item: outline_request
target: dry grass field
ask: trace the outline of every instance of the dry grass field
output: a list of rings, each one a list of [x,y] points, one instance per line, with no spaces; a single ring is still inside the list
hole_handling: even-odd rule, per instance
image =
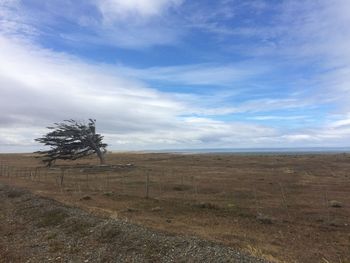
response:
[[[0,178],[1,182],[26,188],[37,194],[54,198],[63,203],[79,207],[101,216],[121,218],[154,229],[182,235],[196,236],[240,249],[273,262],[350,262],[350,154],[263,155],[206,154],[198,155],[134,153],[107,154],[107,162],[110,166],[98,167],[96,158],[88,158],[73,162],[57,162],[55,169],[46,169],[32,154],[0,154]]]

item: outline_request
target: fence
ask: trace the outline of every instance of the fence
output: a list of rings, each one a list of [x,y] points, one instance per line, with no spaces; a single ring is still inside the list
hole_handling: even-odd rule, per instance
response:
[[[268,219],[267,215],[281,220],[288,221],[307,217],[329,222],[335,218],[348,222],[349,209],[346,205],[349,198],[347,187],[349,183],[343,180],[326,181],[322,179],[307,181],[313,176],[311,171],[306,172],[298,171],[299,174],[285,176],[293,181],[275,181],[275,177],[285,170],[269,169],[270,177],[262,177],[263,171],[256,172],[254,182],[244,179],[246,175],[234,176],[219,170],[201,169],[194,167],[180,167],[152,169],[148,167],[135,167],[131,165],[121,165],[101,167],[85,166],[77,166],[73,167],[65,166],[53,168],[41,167],[22,167],[12,166],[2,163],[0,167],[0,177],[10,180],[26,180],[72,192],[81,193],[97,192],[107,194],[114,194],[150,198],[196,202],[203,207],[211,209],[223,208],[226,212],[230,212],[249,215],[254,214],[263,221]],[[332,209],[333,204],[343,206],[343,210],[336,210]],[[300,176],[299,180],[294,180],[292,176]]]
[[[79,192],[90,191],[100,191],[104,192],[113,191],[121,194],[138,196],[148,198],[153,197],[153,198],[168,194],[171,192],[186,192],[187,195],[198,195],[198,185],[196,185],[196,180],[193,175],[190,180],[186,180],[184,176],[179,177],[173,172],[168,173],[155,171],[145,169],[140,172],[135,173],[133,167],[130,165],[106,167],[58,167],[54,168],[40,167],[17,167],[2,164],[0,167],[0,176],[10,179],[24,179],[41,183],[54,185],[58,187],[68,189]]]

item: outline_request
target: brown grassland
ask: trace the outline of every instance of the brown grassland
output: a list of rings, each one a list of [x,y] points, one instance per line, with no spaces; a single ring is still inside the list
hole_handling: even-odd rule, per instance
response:
[[[78,207],[100,216],[120,218],[154,229],[178,235],[196,236],[240,249],[273,262],[350,262],[350,154],[264,155],[206,154],[125,153],[109,153],[107,157],[107,163],[113,166],[97,167],[97,160],[93,157],[71,162],[58,162],[53,170],[44,168],[40,160],[29,154],[0,154],[0,180],[4,183],[26,188],[36,194],[53,198],[63,203]]]

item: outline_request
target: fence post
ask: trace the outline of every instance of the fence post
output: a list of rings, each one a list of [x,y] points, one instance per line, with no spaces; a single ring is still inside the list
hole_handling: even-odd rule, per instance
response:
[[[41,179],[41,172],[40,167],[36,167],[36,172],[38,176],[38,180],[40,183]]]
[[[65,173],[65,169],[61,169],[60,183],[60,187],[64,186],[63,185],[63,182]]]
[[[105,180],[105,190],[107,193],[109,186],[108,188],[109,183],[108,179],[109,175],[109,173],[107,172]]]
[[[330,217],[329,204],[328,196],[327,192],[327,188],[324,185],[324,200],[327,216],[327,223],[329,223],[331,219]]]
[[[146,177],[146,198],[149,198],[149,172],[147,172]]]
[[[283,202],[284,205],[287,213],[288,219],[291,220],[291,215],[290,217],[289,209],[286,196],[285,192],[283,188],[282,183],[279,183],[280,188]]]
[[[192,179],[194,189],[195,195],[196,199],[198,195],[198,187],[196,177],[193,176]]]
[[[258,200],[256,187],[254,185],[254,195],[255,203],[256,217],[259,216],[259,211],[260,209],[259,202]]]
[[[159,182],[159,190],[160,194],[158,195],[162,195],[163,191],[162,186],[162,181],[164,178],[164,173],[165,175],[164,170],[160,173]]]
[[[125,188],[124,175],[122,175],[121,178],[122,192],[122,194],[125,194],[126,193]]]
[[[87,171],[86,172],[86,179],[87,189],[89,189],[89,175]]]
[[[32,173],[33,173],[33,181],[36,181],[37,178],[36,178],[37,177],[37,169],[36,168],[34,170],[32,170]],[[33,169],[33,168],[32,168]]]
[[[30,169],[32,168],[27,168],[29,169],[29,173],[30,179],[31,181],[35,181],[35,176],[32,170]]]

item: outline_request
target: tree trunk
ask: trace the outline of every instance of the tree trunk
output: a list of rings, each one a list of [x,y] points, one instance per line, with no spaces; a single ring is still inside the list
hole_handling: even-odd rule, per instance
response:
[[[104,152],[103,154],[99,148],[96,149],[96,154],[97,154],[100,160],[100,165],[106,164],[105,163]]]
[[[88,139],[90,143],[90,146],[94,149],[96,153],[99,158],[100,162],[100,166],[101,165],[105,164],[104,152],[103,154],[100,149],[95,143],[91,137],[89,135]]]

